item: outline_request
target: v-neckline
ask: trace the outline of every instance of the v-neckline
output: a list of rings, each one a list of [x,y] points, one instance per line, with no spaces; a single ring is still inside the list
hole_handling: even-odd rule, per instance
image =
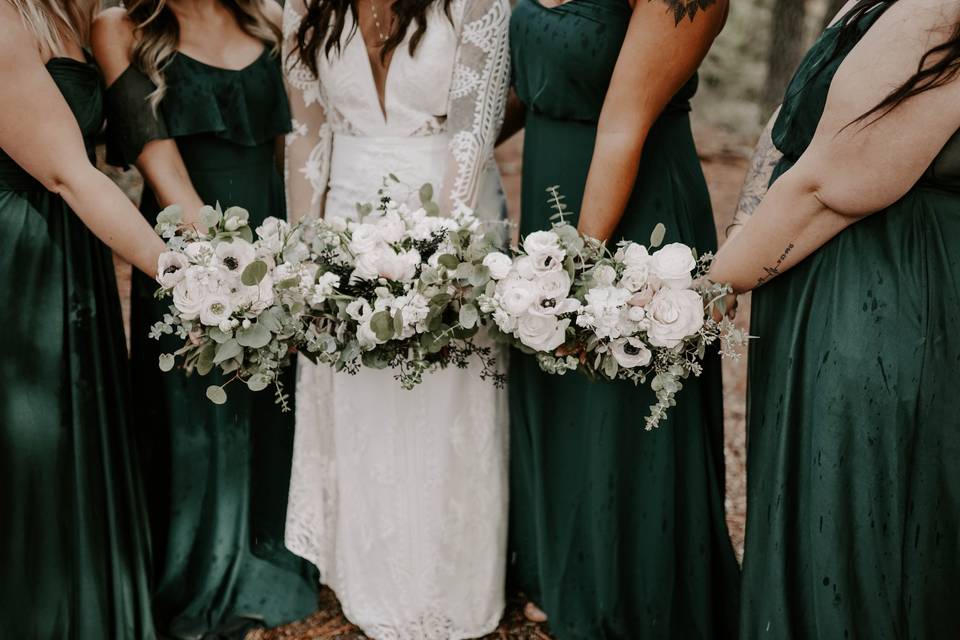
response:
[[[390,75],[395,59],[395,54],[401,49],[402,41],[391,53],[390,60],[384,69],[384,81],[383,94],[382,97],[377,87],[376,78],[374,71],[374,63],[370,56],[369,48],[360,23],[359,14],[357,14],[356,21],[357,32],[362,50],[370,88],[376,100],[378,107],[384,126],[388,123],[387,103]]]

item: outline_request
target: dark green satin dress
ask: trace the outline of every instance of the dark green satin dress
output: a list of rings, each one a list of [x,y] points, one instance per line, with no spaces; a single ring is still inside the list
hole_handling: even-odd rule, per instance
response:
[[[157,356],[177,348],[179,341],[170,335],[160,343],[148,337],[150,327],[170,305],[153,299],[157,284],[134,273],[132,288],[131,333],[136,416],[140,429],[155,550],[157,579],[154,608],[159,630],[182,639],[215,632],[226,632],[256,621],[271,626],[303,617],[316,610],[316,581],[312,567],[283,548],[283,534],[293,441],[293,413],[282,414],[270,390],[255,394],[236,384],[229,386],[227,405],[215,406],[205,396],[205,390],[218,376],[186,376],[180,371],[161,373]],[[131,66],[108,90],[108,160],[119,165],[131,165],[150,140],[174,138],[196,191],[204,202],[247,207],[253,227],[269,216],[285,217],[283,186],[275,159],[276,139],[290,130],[290,116],[278,59],[267,52],[239,72],[213,67],[178,53],[164,70],[168,89],[155,116],[145,98],[155,88],[143,74]],[[160,207],[153,193],[146,187],[140,210],[153,223]],[[293,396],[293,370],[285,375],[286,392]]]
[[[687,381],[669,418],[656,432],[644,431],[644,418],[655,397],[648,389],[627,383],[592,382],[580,375],[553,376],[542,372],[533,358],[515,352],[510,371],[511,437],[511,507],[510,538],[513,576],[524,591],[548,613],[552,633],[561,640],[622,640],[726,638],[734,637],[738,605],[738,568],[724,522],[723,418],[719,359],[707,359],[703,377]],[[511,43],[516,92],[527,108],[523,159],[522,234],[550,226],[546,188],[558,184],[572,210],[579,210],[596,134],[597,121],[631,13],[627,0],[577,0],[549,10],[533,0],[518,0],[511,22]],[[635,187],[614,237],[646,242],[658,221],[666,225],[668,242],[683,241],[705,252],[716,248],[716,235],[708,194],[689,125],[689,100],[696,88],[695,77],[678,94],[649,133]]]
[[[845,230],[797,266],[754,292],[749,381],[748,505],[743,586],[742,637],[786,639],[944,640],[960,638],[960,618],[956,605],[960,587],[960,394],[956,376],[960,353],[960,139],[955,136],[921,180],[900,201]],[[856,41],[839,47],[837,27],[829,29],[809,52],[789,88],[772,137],[784,156],[774,175],[782,175],[800,157],[813,137],[835,72]],[[865,32],[889,2],[861,21],[859,32]]]
[[[0,150],[0,320],[4,334],[0,344],[0,638],[39,640],[148,640],[154,638],[148,579],[149,549],[143,493],[131,435],[128,362],[111,251],[94,236],[60,198],[44,189]],[[46,66],[75,115],[90,150],[103,125],[102,83],[95,65],[57,57]]]

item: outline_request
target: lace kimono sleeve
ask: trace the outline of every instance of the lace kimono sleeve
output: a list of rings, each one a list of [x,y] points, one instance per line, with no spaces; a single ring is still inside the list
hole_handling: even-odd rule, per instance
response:
[[[446,127],[450,135],[449,155],[440,204],[453,212],[462,207],[476,209],[482,176],[492,160],[494,145],[503,120],[510,75],[508,36],[510,9],[509,0],[465,0],[448,109]]]
[[[284,75],[290,100],[292,119],[292,132],[286,137],[285,154],[285,176],[288,218],[293,222],[309,215],[322,216],[325,196],[328,184],[332,134],[325,112],[320,83],[300,60],[295,52],[296,35],[305,11],[305,0],[289,0],[285,3],[283,23],[283,55]]]

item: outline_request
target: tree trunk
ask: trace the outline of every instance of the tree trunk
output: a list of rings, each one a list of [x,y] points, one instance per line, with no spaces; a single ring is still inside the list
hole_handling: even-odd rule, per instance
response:
[[[781,103],[787,84],[798,66],[807,45],[805,28],[806,0],[774,0],[767,58],[767,75],[762,97],[762,104],[765,113],[769,113]]]
[[[825,14],[823,20],[823,27],[826,28],[832,22],[834,18],[841,10],[847,2],[847,0],[828,0]]]

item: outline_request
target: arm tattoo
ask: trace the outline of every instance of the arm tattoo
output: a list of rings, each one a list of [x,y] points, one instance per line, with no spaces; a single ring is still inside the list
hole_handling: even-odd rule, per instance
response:
[[[772,129],[778,113],[775,113],[761,135],[760,139],[751,158],[750,164],[741,190],[733,221],[728,230],[732,227],[745,224],[750,216],[754,213],[766,194],[772,174],[783,155],[775,148],[772,139]]]
[[[717,0],[661,0],[673,11],[676,26],[680,24],[684,17],[688,17],[692,22],[698,11],[705,11],[709,5],[715,4]]]
[[[759,278],[757,282],[757,286],[760,286],[774,277],[780,274],[780,268],[795,246],[794,243],[789,243],[782,253],[773,267],[763,267],[765,275]]]

